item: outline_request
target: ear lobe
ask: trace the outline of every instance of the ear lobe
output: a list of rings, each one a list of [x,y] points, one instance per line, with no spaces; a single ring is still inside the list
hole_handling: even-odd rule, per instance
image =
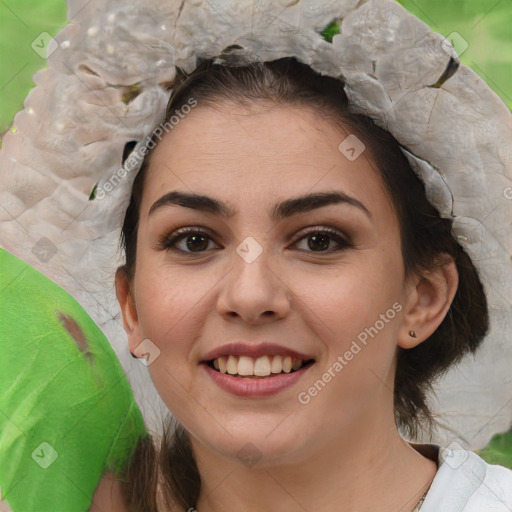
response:
[[[458,284],[458,273],[455,262],[451,256],[445,255],[448,259],[432,270],[418,275],[412,286],[404,317],[404,321],[400,329],[397,342],[400,347],[406,349],[413,348],[428,338],[442,322],[447,314],[457,290]],[[413,330],[415,336],[411,335]]]
[[[123,322],[123,326],[128,336],[129,342],[130,350],[135,349],[140,340],[138,317],[136,306],[128,278],[124,270],[121,267],[116,270],[115,281],[116,296],[120,306]]]

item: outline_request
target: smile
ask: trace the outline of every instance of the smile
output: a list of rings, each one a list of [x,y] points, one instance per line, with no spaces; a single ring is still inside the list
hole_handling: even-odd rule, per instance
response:
[[[230,356],[216,358],[219,369],[215,369],[215,359],[200,365],[216,386],[232,395],[248,399],[267,398],[274,396],[295,385],[310,369],[315,363],[314,359],[306,360],[300,360],[294,364],[297,369],[293,369],[293,361],[292,368],[288,370],[290,363],[285,356],[262,356],[255,359],[248,357],[251,361],[244,361],[247,356],[233,356],[235,364],[231,361],[232,369],[235,373],[230,374],[227,367]],[[260,365],[265,365],[265,374],[268,370],[270,364],[270,372],[266,375],[254,375]],[[285,366],[279,373],[272,373],[272,365],[276,371],[278,363]],[[225,372],[220,370],[221,364],[226,364]],[[243,373],[252,372],[248,375],[240,375],[239,371]],[[263,363],[257,363],[258,359],[264,359]],[[241,360],[242,368],[239,370]],[[217,361],[224,358],[224,361]]]
[[[207,363],[209,367],[221,373],[238,377],[253,378],[264,378],[281,374],[289,374],[300,370],[300,369],[313,363],[312,359],[306,360],[289,356],[273,355],[264,355],[256,358],[247,356],[230,355],[216,358]]]
[[[316,362],[311,353],[298,351],[286,346],[268,341],[243,340],[234,340],[215,348],[202,356],[200,360],[200,367],[216,386],[232,395],[247,398],[263,398],[275,395],[296,384],[310,369]]]

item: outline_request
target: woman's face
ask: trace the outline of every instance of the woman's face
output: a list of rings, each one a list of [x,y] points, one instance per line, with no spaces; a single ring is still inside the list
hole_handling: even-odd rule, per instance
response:
[[[255,113],[227,103],[214,108],[198,106],[167,134],[152,153],[141,204],[133,295],[136,306],[127,329],[131,351],[150,352],[149,373],[164,403],[204,449],[234,457],[261,457],[261,461],[298,461],[344,440],[355,432],[363,436],[376,425],[393,425],[393,386],[397,340],[404,332],[404,313],[411,289],[405,281],[398,220],[378,176],[373,169],[368,149],[361,151],[349,129],[343,132],[310,110],[298,107],[261,105]],[[172,192],[199,197],[167,202],[160,199]],[[165,241],[185,226],[191,231],[165,248]],[[292,363],[299,370],[286,373]],[[215,370],[215,364],[228,373]]]

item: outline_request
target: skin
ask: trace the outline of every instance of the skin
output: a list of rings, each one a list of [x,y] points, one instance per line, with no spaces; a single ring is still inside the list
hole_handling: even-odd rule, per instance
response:
[[[124,503],[121,492],[121,482],[117,480],[112,472],[108,472],[102,478],[95,491],[91,505],[88,512],[100,512],[104,511],[115,512],[128,512],[128,509]]]
[[[130,284],[122,272],[116,274],[116,291],[131,352],[147,337],[161,350],[148,369],[157,390],[173,415],[188,429],[203,483],[197,509],[201,512],[228,510],[250,511],[311,510],[338,511],[411,510],[431,483],[437,464],[421,455],[397,433],[393,413],[393,388],[397,346],[411,348],[431,335],[445,317],[458,285],[457,270],[452,260],[433,272],[405,279],[397,216],[377,173],[368,149],[351,162],[338,151],[338,145],[352,132],[339,130],[324,118],[304,107],[258,104],[251,109],[222,102],[214,108],[199,105],[165,137],[152,154],[141,205],[135,278]],[[199,363],[207,352],[233,339],[270,340],[314,357],[315,363],[296,385],[268,398],[250,399],[232,396],[215,385]],[[268,217],[275,203],[310,192],[340,190],[363,203],[372,216],[348,204],[330,205],[275,222]],[[403,309],[305,406],[296,397],[324,375],[363,330],[373,324],[397,302]],[[147,215],[152,204],[171,189],[202,194],[227,202],[239,212],[229,219],[173,204]],[[156,247],[159,238],[182,226],[202,227],[211,233],[205,251],[180,253]],[[331,226],[355,244],[334,253],[338,243],[332,238],[327,249],[315,250],[304,230]],[[250,265],[234,250],[249,235],[257,241],[264,250]],[[259,460],[252,466],[244,464],[236,455],[251,442]],[[186,238],[177,245],[186,252]],[[417,338],[408,335],[413,328]]]

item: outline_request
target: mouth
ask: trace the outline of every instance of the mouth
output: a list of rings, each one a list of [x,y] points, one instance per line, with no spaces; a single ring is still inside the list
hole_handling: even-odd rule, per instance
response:
[[[206,361],[205,364],[210,368],[218,373],[227,374],[234,377],[254,379],[265,379],[274,377],[285,374],[291,374],[307,368],[314,363],[314,359],[303,359],[295,357],[278,355],[278,354],[255,357],[231,354]]]

